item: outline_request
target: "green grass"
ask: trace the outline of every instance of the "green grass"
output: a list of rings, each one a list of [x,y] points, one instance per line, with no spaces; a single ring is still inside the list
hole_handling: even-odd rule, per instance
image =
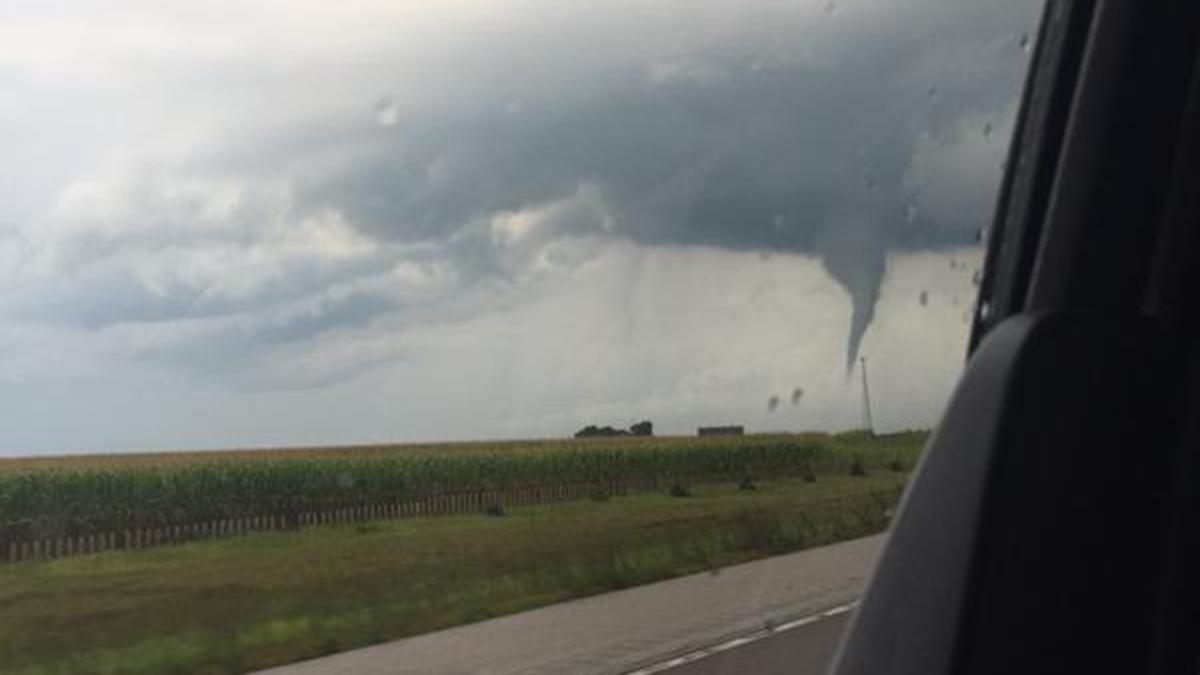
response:
[[[894,459],[895,447],[847,438],[838,442],[873,468],[866,477],[851,477],[847,471],[825,471],[814,484],[797,479],[757,477],[756,490],[738,490],[738,482],[689,486],[689,498],[654,494],[506,510],[504,517],[464,516],[412,519],[254,535],[178,546],[0,566],[0,671],[9,675],[196,673],[215,675],[241,672],[657,580],[881,531],[904,480],[905,474],[874,468]]]

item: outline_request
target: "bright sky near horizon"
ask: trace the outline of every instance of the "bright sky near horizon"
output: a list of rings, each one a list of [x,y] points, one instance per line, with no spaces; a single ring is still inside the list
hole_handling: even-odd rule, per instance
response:
[[[623,426],[649,418],[662,433],[689,433],[703,423],[740,423],[755,431],[853,428],[861,423],[861,394],[856,354],[867,355],[877,424],[883,430],[933,425],[962,367],[981,251],[978,232],[988,224],[1041,2],[966,3],[944,0],[563,2],[559,0],[170,2],[159,0],[99,2],[8,3],[0,9],[0,408],[0,455],[567,435],[587,424]]]

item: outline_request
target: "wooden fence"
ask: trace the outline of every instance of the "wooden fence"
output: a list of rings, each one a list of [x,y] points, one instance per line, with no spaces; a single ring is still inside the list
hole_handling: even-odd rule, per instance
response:
[[[365,504],[322,510],[228,518],[201,522],[183,523],[151,528],[138,528],[71,536],[34,537],[16,541],[0,541],[0,563],[52,559],[118,549],[139,549],[259,531],[287,530],[305,527],[348,524],[375,520],[485,512],[492,507],[504,508],[629,494],[633,492],[657,490],[674,481],[648,480],[615,483],[585,483],[486,491],[477,491],[431,495],[385,503]]]

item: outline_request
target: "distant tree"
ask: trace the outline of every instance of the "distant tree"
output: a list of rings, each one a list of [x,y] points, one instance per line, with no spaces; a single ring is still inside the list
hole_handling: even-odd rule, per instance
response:
[[[635,424],[630,427],[630,433],[635,436],[653,436],[653,425],[651,421],[646,420]]]
[[[610,437],[629,436],[630,432],[623,430],[614,428],[610,426],[598,427],[595,425],[589,425],[574,434],[576,438],[603,437]]]

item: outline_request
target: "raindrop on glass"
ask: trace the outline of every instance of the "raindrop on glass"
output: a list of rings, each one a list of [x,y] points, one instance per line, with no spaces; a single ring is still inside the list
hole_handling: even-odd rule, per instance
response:
[[[991,137],[993,130],[993,125],[990,123],[986,123],[983,128],[983,133],[984,137]]]
[[[982,279],[982,271],[978,269],[973,272],[972,278],[972,285],[976,287],[980,286]]]
[[[873,175],[868,175],[864,180],[864,185],[867,191],[872,192],[876,192],[878,188],[878,184],[876,179]]]
[[[791,396],[791,403],[794,405],[798,404],[802,398],[804,394],[803,388],[798,387],[793,390]]]
[[[915,222],[918,213],[916,205],[909,204],[905,209],[904,218],[906,223],[911,224]]]
[[[398,117],[398,111],[394,103],[389,98],[380,98],[375,105],[375,115],[376,121],[380,126],[387,127],[391,127],[396,124]]]
[[[991,311],[992,313],[990,302],[984,301],[979,305],[978,312],[978,318],[982,321],[988,321],[991,316]]]
[[[830,1],[825,4],[824,9],[824,14],[828,16],[835,16],[837,12],[837,6],[836,2]]]
[[[928,291],[922,290],[919,294],[919,304],[924,307],[928,306]]]
[[[1019,39],[1018,44],[1023,53],[1029,54],[1031,47],[1031,42],[1030,37],[1028,33],[1022,33]]]
[[[936,102],[939,97],[939,91],[937,87],[930,87],[926,92],[928,100],[931,102]]]
[[[773,395],[769,397],[767,407],[769,412],[774,412],[779,405],[780,401],[779,396]]]
[[[981,244],[986,241],[989,233],[989,230],[987,226],[981,226],[976,233],[976,242]]]

